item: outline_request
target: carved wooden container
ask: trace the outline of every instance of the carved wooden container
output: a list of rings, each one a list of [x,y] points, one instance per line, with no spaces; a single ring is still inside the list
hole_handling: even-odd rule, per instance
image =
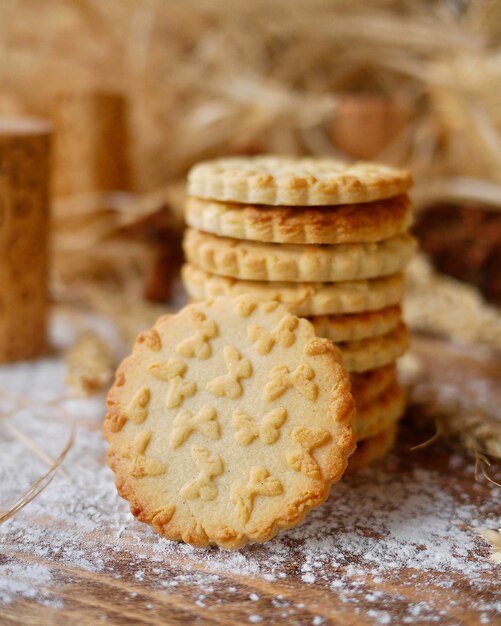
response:
[[[53,188],[55,196],[63,196],[116,190],[127,191],[131,189],[130,170],[128,157],[127,100],[121,94],[94,91],[78,92],[61,94],[56,98],[54,120],[55,127],[53,164],[54,168]]]
[[[331,127],[331,138],[336,147],[349,156],[355,159],[368,160],[377,159],[395,138],[400,137],[401,149],[405,150],[408,140],[407,136],[401,136],[402,131],[412,119],[412,109],[403,103],[390,100],[382,96],[365,94],[346,94],[341,97],[338,108]]]
[[[48,242],[48,190],[51,125],[45,121],[28,118],[0,118],[0,361],[5,362],[32,358],[43,353],[46,346]]]

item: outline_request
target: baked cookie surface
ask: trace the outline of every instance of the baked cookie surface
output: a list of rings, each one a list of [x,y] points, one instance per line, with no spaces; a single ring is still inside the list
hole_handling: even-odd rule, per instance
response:
[[[316,337],[311,323],[293,316],[277,302],[262,303],[246,296],[232,299],[225,298],[189,305],[175,315],[160,318],[152,329],[139,335],[131,355],[122,362],[108,396],[104,433],[109,443],[108,462],[115,474],[118,493],[130,502],[132,514],[168,538],[201,546],[212,544],[234,549],[250,541],[264,542],[279,531],[299,523],[311,509],[327,499],[331,485],[341,477],[354,446],[353,422],[354,404],[346,371],[339,365],[340,354],[330,341]]]
[[[398,326],[386,334],[354,341],[346,342],[337,344],[343,356],[343,364],[349,372],[364,372],[390,364],[403,355],[407,348],[409,343],[409,332],[407,327],[403,321]]]
[[[405,409],[405,392],[397,380],[385,389],[375,398],[365,405],[357,406],[357,411],[355,421],[355,430],[357,442],[374,437],[397,423],[404,413]]]
[[[253,242],[217,236],[193,229],[188,229],[185,233],[183,245],[187,261],[207,271],[229,277],[244,280],[306,282],[331,282],[366,279],[389,275],[403,270],[408,263],[416,247],[414,238],[408,234],[402,234],[379,242],[326,245],[299,245]]]
[[[373,437],[364,440],[359,443],[355,452],[350,456],[347,469],[344,475],[349,475],[359,470],[363,469],[373,462],[380,459],[386,455],[393,447],[396,439],[398,428],[397,423],[393,425]]]
[[[365,162],[349,163],[329,158],[298,158],[267,155],[252,157],[234,157],[217,159],[200,163],[193,167],[188,176],[188,195],[201,198],[242,203],[293,206],[315,206],[360,203],[393,197],[403,193],[411,187],[412,179],[409,172],[378,164]]]
[[[398,273],[384,277],[367,280],[347,281],[336,283],[324,283],[316,282],[304,283],[253,281],[230,278],[207,272],[193,264],[185,264],[182,269],[183,283],[190,297],[198,301],[220,296],[235,296],[246,294],[264,301],[276,301],[282,303],[295,315],[308,316],[355,313],[381,309],[399,303],[403,295],[404,284],[403,273]]]
[[[188,225],[199,230],[217,235],[238,239],[274,243],[297,244],[336,244],[380,241],[405,232],[410,226],[412,219],[412,207],[409,197],[404,194],[396,197],[370,203],[320,207],[286,207],[256,206],[205,200],[194,197],[188,197],[185,203],[185,217]]]
[[[350,373],[351,391],[357,407],[365,405],[369,403],[377,397],[386,389],[397,381],[397,372],[395,363],[391,363],[382,367],[373,369],[362,373]]]
[[[317,335],[329,338],[336,343],[341,342],[354,341],[386,334],[398,326],[402,317],[401,307],[398,305],[394,305],[378,310],[352,314],[310,316],[308,319],[314,326]]]

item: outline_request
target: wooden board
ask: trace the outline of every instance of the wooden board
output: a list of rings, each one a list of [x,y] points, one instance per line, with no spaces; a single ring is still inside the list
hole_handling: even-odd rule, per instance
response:
[[[63,466],[66,476],[57,476],[44,493],[0,529],[0,625],[134,624],[294,624],[319,626],[323,624],[497,624],[501,618],[501,567],[490,561],[488,544],[477,536],[479,528],[501,528],[501,491],[482,478],[475,482],[472,460],[440,443],[411,453],[410,448],[428,437],[408,421],[402,428],[396,450],[386,460],[342,481],[325,504],[314,512],[302,525],[265,544],[229,553],[215,549],[199,550],[161,540],[150,529],[136,522],[115,494],[111,472],[104,468],[104,445],[99,434],[103,398],[66,404],[78,427],[74,448]],[[414,354],[422,361],[427,379],[460,391],[468,385],[501,407],[500,361],[465,355],[465,350],[425,339],[414,341]],[[17,429],[30,427],[31,420],[44,420],[48,453],[57,455],[57,442],[64,441],[69,428],[63,419],[47,412],[41,416],[25,415],[13,423]],[[59,366],[56,360],[18,369],[14,385],[12,371],[0,371],[0,385],[19,391],[26,382],[44,387],[44,377],[33,373],[42,366],[54,378]],[[10,432],[12,452],[0,458],[0,482],[12,499],[16,475],[30,483]],[[33,426],[32,439],[42,436]],[[64,437],[56,433],[66,428]]]

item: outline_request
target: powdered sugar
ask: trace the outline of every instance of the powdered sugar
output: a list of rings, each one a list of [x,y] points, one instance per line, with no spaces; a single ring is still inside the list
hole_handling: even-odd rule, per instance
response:
[[[21,565],[7,562],[0,565],[0,604],[8,602],[16,595],[20,596],[27,599],[35,599],[42,604],[47,606],[58,607],[62,606],[62,602],[47,595],[39,588],[53,583],[53,577],[48,567],[38,564]],[[37,581],[38,585],[34,586],[34,581]]]
[[[500,492],[472,482],[472,469],[460,455],[451,457],[449,466],[463,471],[469,494],[450,484],[444,467],[436,467],[421,454],[406,460],[404,455],[392,455],[384,463],[338,483],[326,505],[312,512],[303,525],[282,534],[266,545],[254,545],[233,553],[214,549],[200,550],[163,540],[147,527],[135,521],[115,492],[112,473],[105,467],[105,445],[100,430],[103,412],[103,397],[89,400],[72,400],[63,404],[76,425],[76,441],[63,466],[68,478],[60,475],[28,506],[0,528],[4,557],[0,562],[0,604],[8,605],[23,597],[56,608],[71,601],[58,595],[58,589],[72,587],[79,572],[87,572],[122,581],[137,594],[147,587],[167,596],[179,592],[199,610],[209,611],[233,601],[248,607],[248,623],[270,623],[265,611],[273,610],[276,619],[320,626],[330,619],[329,594],[353,613],[362,613],[367,621],[380,624],[441,622],[450,603],[458,602],[461,595],[450,593],[460,580],[467,579],[470,591],[465,606],[487,624],[501,609],[492,594],[484,593],[501,569],[487,559],[488,549],[476,535],[476,528],[498,528],[501,522],[492,515]],[[0,384],[21,393],[24,383],[37,404],[7,420],[55,458],[64,446],[70,431],[69,421],[50,408],[40,408],[40,400],[47,401],[63,394],[61,359],[55,358],[33,364],[20,365],[0,373]],[[5,509],[46,469],[45,463],[37,458],[0,421],[0,508]],[[301,584],[307,599],[296,592]]]

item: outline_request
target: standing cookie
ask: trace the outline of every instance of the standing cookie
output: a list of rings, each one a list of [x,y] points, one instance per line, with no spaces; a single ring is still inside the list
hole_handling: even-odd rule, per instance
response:
[[[222,298],[187,306],[174,316],[160,318],[153,328],[139,337],[130,356],[121,365],[109,396],[104,431],[110,446],[107,460],[115,473],[118,492],[130,502],[133,514],[168,538],[203,546],[213,544],[233,549],[250,541],[265,542],[281,530],[299,523],[311,509],[326,500],[332,483],[340,479],[355,445],[352,427],[354,408],[348,376],[339,363],[340,354],[329,340],[317,338],[309,321],[295,317],[277,302],[260,302],[245,295],[238,298]]]

